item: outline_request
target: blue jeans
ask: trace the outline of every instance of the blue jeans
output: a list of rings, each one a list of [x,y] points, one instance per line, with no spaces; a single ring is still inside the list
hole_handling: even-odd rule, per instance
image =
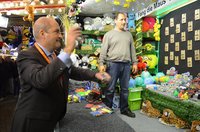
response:
[[[113,98],[115,90],[116,84],[119,78],[120,88],[120,110],[121,112],[125,111],[128,107],[128,95],[129,91],[128,90],[130,75],[130,63],[116,62],[108,62],[107,65],[107,71],[111,76],[111,80],[109,84],[108,83],[108,88],[106,90],[105,94],[106,100],[105,104],[109,107],[112,108],[113,102]]]

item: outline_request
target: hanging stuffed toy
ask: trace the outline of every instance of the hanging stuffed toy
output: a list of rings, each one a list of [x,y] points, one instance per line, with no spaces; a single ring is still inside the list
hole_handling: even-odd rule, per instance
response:
[[[23,17],[23,20],[26,21],[33,22],[34,20],[34,6],[30,5],[27,5],[25,8],[25,9],[28,13],[28,15]]]

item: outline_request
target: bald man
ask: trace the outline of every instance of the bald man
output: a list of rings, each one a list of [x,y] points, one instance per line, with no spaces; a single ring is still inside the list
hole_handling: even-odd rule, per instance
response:
[[[34,23],[33,29],[33,34],[36,41],[33,47],[32,47],[27,50],[20,53],[17,59],[18,70],[20,77],[21,88],[20,93],[12,123],[11,132],[53,132],[57,122],[63,118],[66,112],[67,96],[67,90],[69,78],[77,80],[105,80],[105,75],[107,79],[108,82],[110,77],[107,73],[103,75],[100,73],[92,72],[92,71],[74,67],[71,62],[70,55],[73,51],[75,46],[75,39],[81,35],[80,27],[72,28],[68,31],[66,43],[62,53],[60,53],[56,58],[54,51],[61,46],[60,42],[63,37],[60,31],[59,25],[53,18],[41,17]]]

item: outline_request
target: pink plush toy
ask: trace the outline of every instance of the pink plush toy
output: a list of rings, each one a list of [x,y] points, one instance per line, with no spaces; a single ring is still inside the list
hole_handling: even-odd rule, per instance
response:
[[[142,20],[145,21],[149,24],[149,29],[153,29],[154,27],[155,22],[156,22],[155,18],[151,17],[146,17]]]

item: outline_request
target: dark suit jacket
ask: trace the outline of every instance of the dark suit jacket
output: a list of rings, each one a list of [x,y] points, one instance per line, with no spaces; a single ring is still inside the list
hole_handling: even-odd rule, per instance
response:
[[[66,110],[67,98],[67,90],[69,78],[77,80],[94,80],[95,76],[95,72],[71,66],[71,72],[69,75],[69,70],[63,62],[58,58],[54,59],[49,65],[36,48],[35,45],[29,49],[20,53],[17,59],[18,70],[20,79],[21,87],[20,93],[14,117],[11,132],[52,132],[57,122],[62,119],[65,114]],[[61,84],[61,77],[63,81],[61,86]]]

